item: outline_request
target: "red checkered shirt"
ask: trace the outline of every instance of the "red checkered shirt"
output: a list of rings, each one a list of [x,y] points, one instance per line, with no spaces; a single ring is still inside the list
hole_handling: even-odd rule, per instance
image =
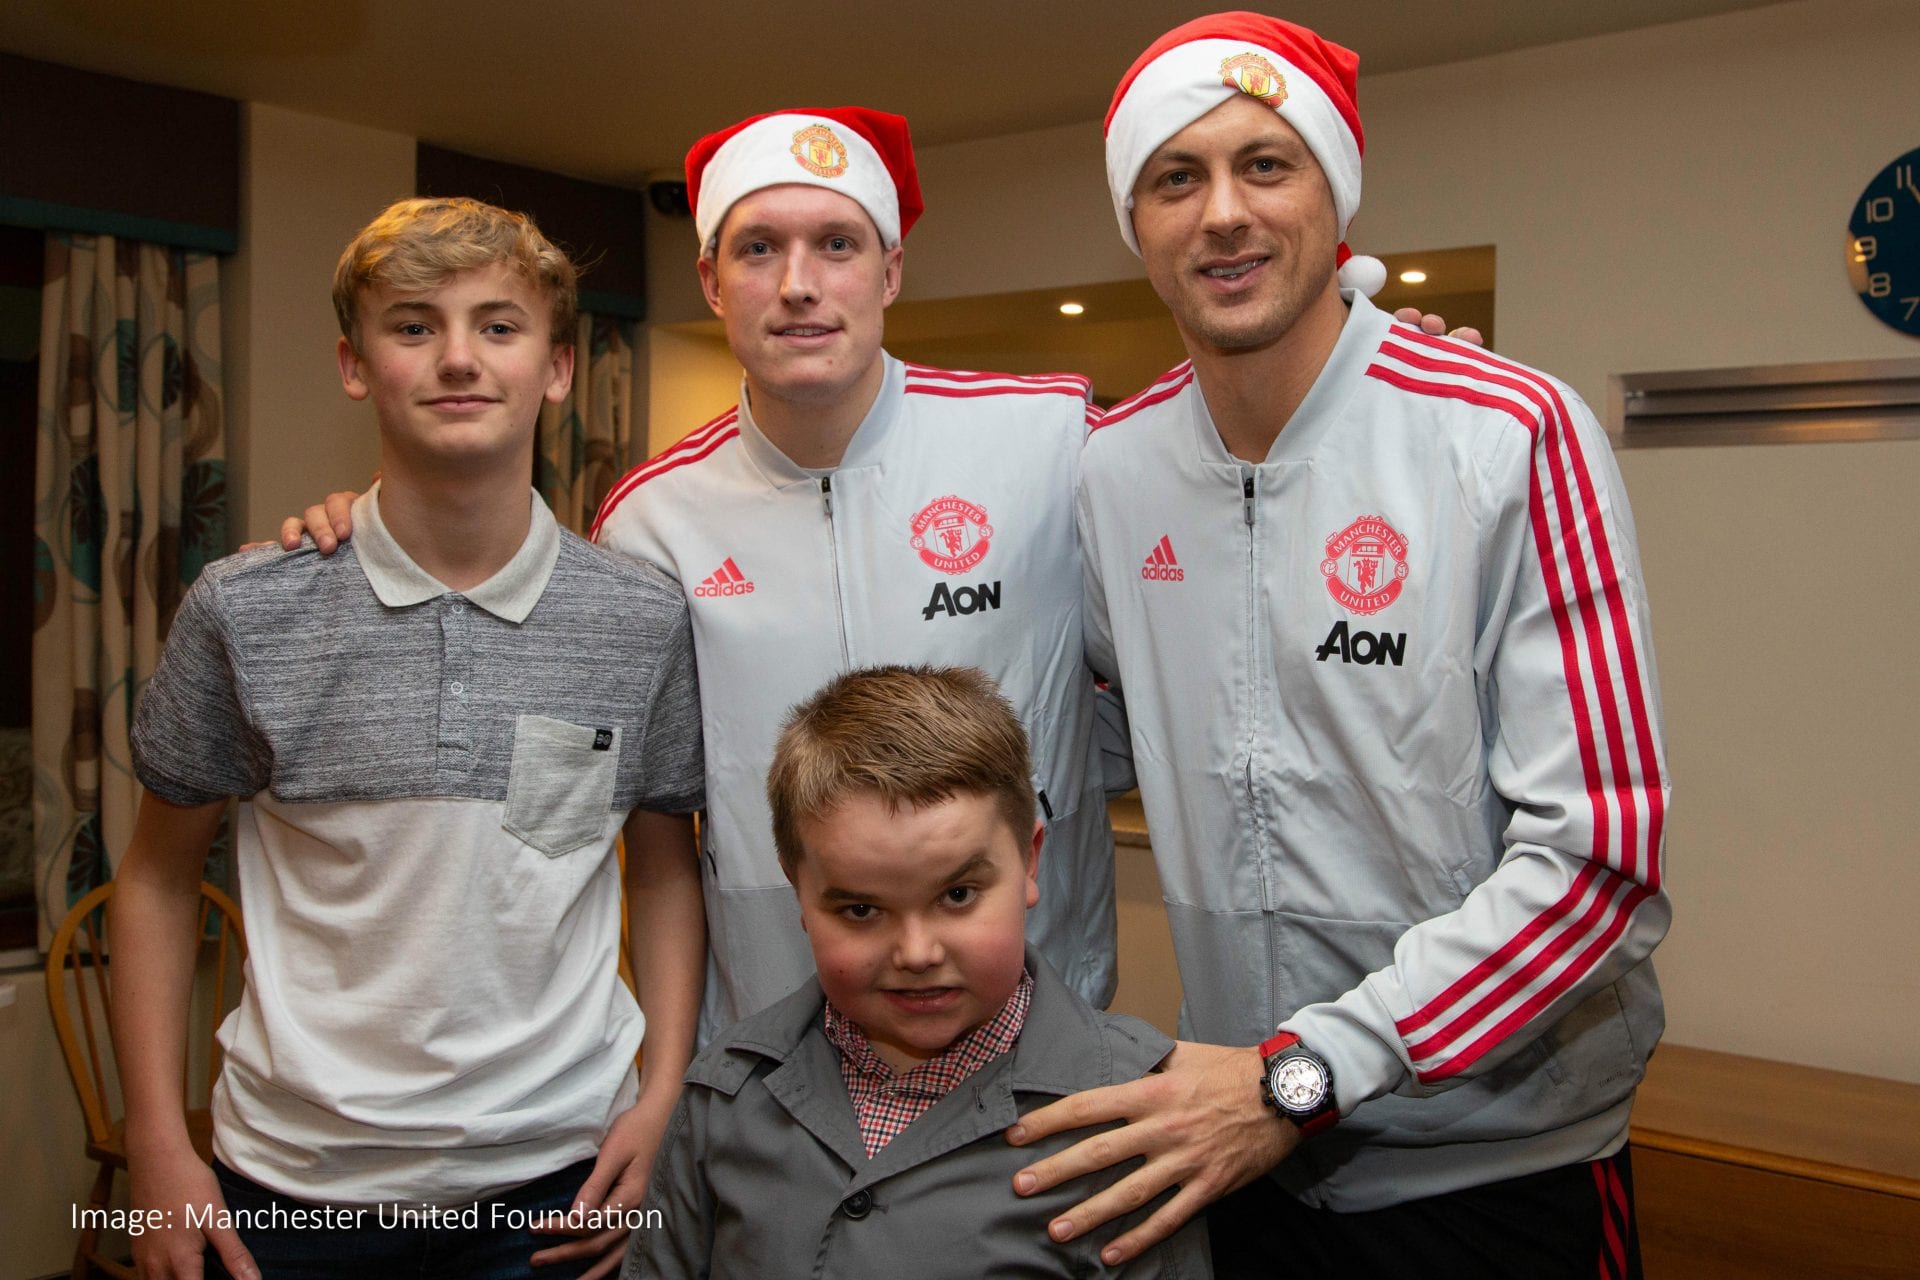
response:
[[[823,1017],[825,1035],[839,1050],[841,1073],[853,1106],[867,1155],[873,1157],[921,1115],[987,1063],[1011,1050],[1019,1038],[1031,1000],[1034,980],[1024,971],[1016,990],[998,1015],[956,1040],[941,1053],[900,1075],[878,1055],[865,1031],[828,1001]]]

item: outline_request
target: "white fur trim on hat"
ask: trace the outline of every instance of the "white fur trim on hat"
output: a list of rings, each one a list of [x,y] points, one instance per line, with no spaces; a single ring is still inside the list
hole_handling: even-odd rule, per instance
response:
[[[1248,52],[1260,53],[1282,75],[1286,97],[1276,110],[1300,135],[1317,159],[1330,185],[1342,240],[1360,202],[1362,165],[1358,144],[1339,111],[1314,79],[1278,54],[1243,39],[1208,39],[1177,45],[1140,70],[1113,115],[1106,137],[1107,172],[1113,204],[1124,241],[1136,254],[1140,252],[1131,219],[1133,185],[1152,154],[1169,139],[1242,90],[1228,83],[1221,68],[1227,60]]]
[[[1353,289],[1370,298],[1379,293],[1387,282],[1387,268],[1381,260],[1372,256],[1352,255],[1338,270],[1338,282],[1341,287]]]
[[[852,127],[823,116],[781,113],[753,122],[729,138],[715,153],[702,172],[695,228],[703,251],[713,243],[727,212],[742,198],[764,188],[790,184],[813,185],[845,195],[857,202],[871,217],[888,249],[901,243],[899,197],[892,174],[872,144]]]

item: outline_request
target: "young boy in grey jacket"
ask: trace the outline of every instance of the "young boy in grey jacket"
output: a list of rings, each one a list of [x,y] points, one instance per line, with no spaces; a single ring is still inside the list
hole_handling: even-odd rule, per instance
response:
[[[1082,1238],[1058,1244],[1044,1230],[1050,1217],[1127,1172],[1123,1168],[1056,1189],[1045,1204],[1014,1196],[1010,1179],[1033,1155],[1004,1141],[1003,1131],[1029,1110],[1077,1090],[1139,1078],[1169,1052],[1171,1040],[1135,1018],[1098,1012],[1074,995],[1024,938],[1025,912],[1037,902],[1041,841],[1026,740],[1016,715],[988,677],[973,668],[880,667],[843,674],[791,713],[767,778],[778,858],[797,896],[818,976],[786,998],[724,1032],[693,1062],[651,1179],[642,1228],[631,1239],[624,1277],[1106,1275],[1098,1251],[1155,1205]],[[1210,1276],[1205,1237],[1196,1223],[1116,1273],[1130,1276]]]

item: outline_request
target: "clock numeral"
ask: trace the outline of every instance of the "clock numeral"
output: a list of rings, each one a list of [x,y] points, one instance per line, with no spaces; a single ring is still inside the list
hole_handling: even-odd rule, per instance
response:
[[[1871,223],[1889,222],[1894,218],[1894,199],[1889,196],[1879,196],[1867,199],[1865,211],[1867,221]]]
[[[1869,274],[1868,281],[1868,296],[1875,298],[1885,298],[1891,296],[1891,280],[1890,273],[1882,273]]]
[[[1894,178],[1896,189],[1905,189],[1915,198],[1916,202],[1920,202],[1920,186],[1916,185],[1912,164],[1905,164],[1896,169]]]
[[[1863,263],[1871,260],[1877,256],[1877,237],[1869,235],[1855,238],[1853,244],[1855,255],[1855,261]]]
[[[1904,319],[1909,322],[1913,320],[1916,312],[1916,308],[1920,308],[1920,294],[1910,296],[1903,296],[1900,301],[1906,303],[1906,308]]]

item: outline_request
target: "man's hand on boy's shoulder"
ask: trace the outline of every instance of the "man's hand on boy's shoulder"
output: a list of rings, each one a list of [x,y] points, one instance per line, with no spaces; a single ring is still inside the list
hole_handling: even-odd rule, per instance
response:
[[[227,1206],[214,1173],[190,1148],[179,1154],[133,1158],[130,1162],[129,1211],[155,1224],[130,1237],[137,1274],[144,1280],[199,1280],[204,1274],[204,1250],[211,1244],[228,1272],[239,1280],[260,1280],[259,1268],[233,1228],[217,1222]]]
[[[582,1215],[597,1210],[628,1215],[639,1209],[644,1200],[653,1163],[676,1099],[667,1095],[664,1112],[657,1098],[643,1097],[615,1119],[603,1141],[592,1173],[576,1197],[573,1209]],[[601,1230],[584,1227],[577,1229],[560,1222],[552,1226],[534,1229],[536,1233],[572,1236],[572,1241],[536,1252],[530,1260],[535,1267],[597,1259],[590,1269],[581,1273],[582,1280],[598,1280],[619,1270],[631,1230],[623,1225]]]
[[[1403,323],[1416,326],[1429,335],[1439,336],[1443,334],[1476,346],[1485,347],[1483,335],[1477,328],[1466,326],[1458,327],[1448,331],[1443,317],[1430,313],[1422,313],[1417,307],[1402,307],[1394,313],[1395,319]]]
[[[1083,1091],[1029,1113],[1007,1131],[1008,1140],[1018,1147],[1064,1131],[1121,1121],[1120,1127],[1097,1133],[1018,1172],[1013,1180],[1016,1192],[1024,1197],[1140,1156],[1145,1163],[1043,1226],[1056,1241],[1072,1240],[1148,1202],[1174,1186],[1180,1189],[1143,1222],[1113,1240],[1102,1251],[1102,1262],[1115,1267],[1170,1236],[1204,1207],[1279,1164],[1301,1140],[1298,1129],[1276,1116],[1260,1098],[1261,1057],[1257,1049],[1180,1041],[1156,1072],[1134,1081]]]
[[[285,551],[299,550],[303,535],[310,535],[322,555],[332,555],[341,543],[351,539],[353,527],[350,508],[361,494],[353,491],[338,491],[328,494],[323,503],[309,506],[303,516],[289,517],[281,523],[280,544]]]

